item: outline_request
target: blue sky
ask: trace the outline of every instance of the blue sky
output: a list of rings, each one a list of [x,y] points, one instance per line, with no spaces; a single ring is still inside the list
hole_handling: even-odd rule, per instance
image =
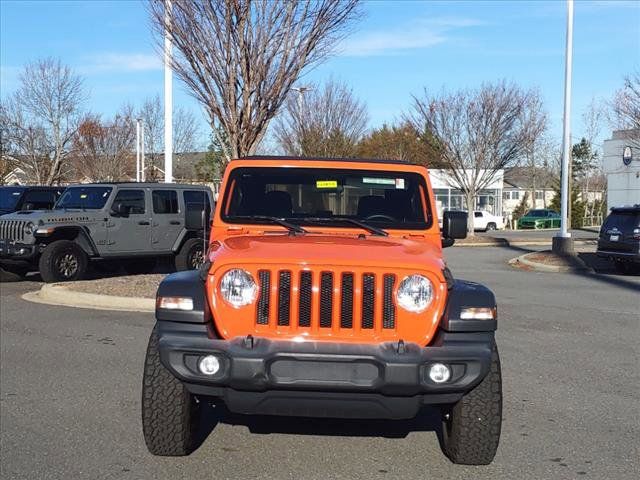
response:
[[[505,1],[429,2],[417,1],[367,1],[363,6],[365,17],[354,29],[354,33],[339,46],[335,56],[306,74],[299,83],[320,82],[331,77],[346,82],[358,97],[367,103],[372,127],[392,122],[410,107],[412,96],[428,89],[475,87],[485,81],[512,80],[526,87],[539,87],[552,120],[552,133],[559,138],[561,133],[566,5],[564,1]],[[21,65],[40,57],[57,56],[83,76],[90,95],[86,108],[110,116],[124,101],[139,105],[145,97],[163,93],[163,74],[161,62],[155,51],[143,2],[136,0],[104,1],[30,1],[0,0],[0,92],[3,97],[16,88]],[[574,67],[572,133],[577,138],[583,129],[581,114],[593,98],[609,98],[622,84],[623,76],[640,67],[640,1],[610,1],[578,0],[575,4],[574,44]],[[185,106],[202,118],[202,110],[176,79],[174,104]]]

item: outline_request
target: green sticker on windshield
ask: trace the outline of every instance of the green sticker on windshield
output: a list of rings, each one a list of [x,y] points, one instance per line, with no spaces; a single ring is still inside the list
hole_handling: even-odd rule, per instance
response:
[[[316,188],[321,189],[336,189],[338,186],[338,182],[335,180],[317,180],[316,183]]]
[[[362,181],[363,183],[368,184],[389,185],[395,185],[396,183],[396,179],[392,178],[380,178],[364,177]]]

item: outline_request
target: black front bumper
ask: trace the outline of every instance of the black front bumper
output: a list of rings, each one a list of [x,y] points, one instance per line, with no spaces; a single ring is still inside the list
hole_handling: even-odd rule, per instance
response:
[[[412,418],[423,404],[453,404],[480,382],[489,371],[495,332],[440,332],[429,347],[423,348],[416,344],[383,343],[378,345],[277,341],[261,338],[237,338],[229,341],[211,338],[206,325],[158,321],[160,360],[193,394],[219,398],[224,401],[230,410],[239,413],[364,418]],[[449,365],[453,374],[448,382],[439,385],[428,378],[428,367],[435,362]],[[208,354],[217,355],[222,369],[215,375],[210,377],[198,372],[198,360]]]
[[[0,239],[0,260],[7,263],[32,263],[37,257],[39,252],[36,245],[17,243],[13,241],[5,239]]]

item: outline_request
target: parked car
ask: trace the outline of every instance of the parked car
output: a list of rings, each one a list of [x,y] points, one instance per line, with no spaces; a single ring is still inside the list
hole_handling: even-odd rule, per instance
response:
[[[141,273],[153,270],[159,257],[172,257],[178,270],[196,268],[202,261],[204,251],[203,242],[208,226],[212,201],[211,190],[207,187],[189,185],[145,183],[104,183],[69,186],[51,211],[21,211],[0,217],[0,266],[5,270],[21,275],[37,269],[46,283],[83,279],[91,262],[120,262],[128,273]]]
[[[616,269],[622,273],[628,273],[640,266],[640,203],[633,206],[612,208],[600,229],[597,250],[597,255],[612,260]]]
[[[467,216],[464,212],[445,212],[441,232],[426,167],[395,161],[303,159],[272,157],[234,160],[227,165],[213,222],[208,260],[198,271],[173,273],[164,279],[157,292],[156,323],[149,340],[142,383],[142,417],[144,437],[149,451],[157,455],[187,455],[192,451],[201,418],[199,407],[208,401],[225,403],[230,412],[252,415],[283,415],[319,417],[408,419],[416,416],[423,405],[439,407],[443,423],[442,449],[455,464],[489,464],[494,457],[500,437],[502,402],[500,362],[494,336],[497,325],[494,293],[480,284],[454,279],[444,262],[441,249],[466,236]]]
[[[518,229],[530,229],[553,228],[559,228],[561,221],[561,215],[554,211],[549,209],[534,209],[528,211],[525,215],[518,220],[517,225]]]
[[[489,231],[500,229],[504,229],[504,222],[502,217],[494,215],[489,212],[484,210],[474,211],[474,230]]]
[[[30,186],[0,186],[0,215],[11,213],[16,211],[29,210],[47,210],[51,209],[64,190],[64,187]]]

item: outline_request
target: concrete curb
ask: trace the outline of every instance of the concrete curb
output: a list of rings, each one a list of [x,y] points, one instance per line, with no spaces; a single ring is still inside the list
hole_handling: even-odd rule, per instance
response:
[[[155,312],[155,299],[136,297],[126,297],[95,294],[74,291],[61,284],[44,284],[39,291],[25,293],[22,298],[31,302],[71,307],[104,310],[130,311],[135,312]]]
[[[470,243],[454,243],[453,247],[499,247],[522,246],[547,246],[551,247],[552,244],[551,241],[510,241],[506,240],[503,242],[492,242]],[[595,245],[597,241],[593,240],[578,240],[574,242],[574,245]]]
[[[547,273],[556,273],[579,272],[592,271],[589,267],[560,266],[548,265],[532,261],[525,258],[531,253],[528,253],[514,258],[508,261],[508,264],[517,269],[519,264],[523,265],[535,271]]]

